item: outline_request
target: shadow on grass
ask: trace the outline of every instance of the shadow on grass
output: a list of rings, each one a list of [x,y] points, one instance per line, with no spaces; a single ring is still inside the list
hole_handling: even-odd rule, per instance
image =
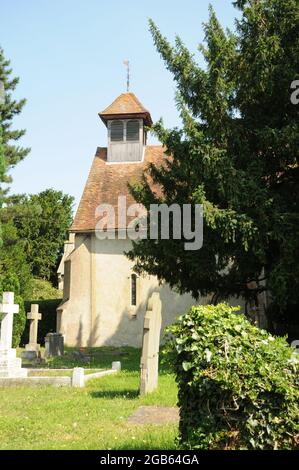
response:
[[[169,445],[164,445],[152,447],[151,444],[145,445],[147,444],[142,444],[134,446],[128,444],[126,447],[126,445],[118,447],[111,447],[111,450],[118,451],[135,451],[140,450],[145,451],[149,450],[150,451],[158,451],[175,450],[179,450],[175,445],[174,443],[169,443]]]
[[[69,348],[65,348],[65,354],[58,358],[52,358],[47,367],[61,368],[62,367],[80,367],[89,368],[110,369],[113,361],[121,361],[122,365],[122,370],[130,372],[140,370],[140,357],[141,353],[140,349],[128,347],[110,347],[88,348],[84,348],[83,354],[85,354],[88,359],[87,361],[82,360],[78,355],[79,348]]]
[[[119,398],[123,398],[131,400],[138,398],[139,394],[139,390],[135,390],[125,389],[123,390],[114,390],[98,391],[94,391],[90,392],[90,396],[93,398],[98,399],[104,398],[109,399]]]

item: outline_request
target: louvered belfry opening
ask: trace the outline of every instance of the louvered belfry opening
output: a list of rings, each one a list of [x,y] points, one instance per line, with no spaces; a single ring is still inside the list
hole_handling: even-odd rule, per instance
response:
[[[132,162],[141,162],[143,158],[144,142],[143,138],[144,128],[142,119],[116,119],[108,121],[108,148],[107,161],[111,163]]]
[[[152,125],[152,120],[149,111],[144,107],[133,93],[130,92],[122,94],[115,99],[112,104],[99,114],[100,117],[107,127],[108,133],[108,140],[107,163],[119,163],[142,162],[146,143],[146,129]]]
[[[112,142],[119,142],[124,140],[124,123],[125,122],[116,120],[116,121],[111,122],[111,135],[110,137]]]
[[[140,139],[139,130],[140,132],[140,124],[138,120],[132,120],[126,121],[120,120],[116,120],[111,122],[110,138],[112,142],[131,141],[139,141]]]
[[[126,140],[129,141],[139,141],[139,128],[140,128],[138,120],[129,120],[128,122],[127,120],[126,133]]]

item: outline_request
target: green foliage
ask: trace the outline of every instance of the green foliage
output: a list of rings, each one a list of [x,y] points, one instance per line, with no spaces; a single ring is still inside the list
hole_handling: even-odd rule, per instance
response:
[[[276,305],[285,310],[299,305],[299,266],[297,262],[299,247],[298,148],[299,134],[299,107],[291,104],[291,82],[298,79],[299,35],[299,3],[295,0],[239,1],[234,3],[241,11],[241,18],[237,23],[235,33],[224,32],[211,8],[209,21],[205,26],[205,45],[199,45],[207,66],[203,68],[199,66],[194,56],[178,37],[173,47],[151,20],[150,29],[156,47],[177,85],[177,105],[182,117],[182,129],[165,129],[161,120],[152,129],[172,158],[161,167],[151,164],[145,173],[143,184],[131,188],[133,196],[149,210],[151,203],[182,204],[202,204],[204,209],[204,247],[195,253],[184,249],[185,240],[138,240],[128,256],[134,261],[136,271],[145,271],[167,281],[181,292],[191,292],[195,297],[215,293],[221,298],[240,296],[254,301],[266,288]],[[161,196],[154,190],[157,186],[162,189]]]
[[[50,282],[42,279],[33,279],[31,283],[30,300],[25,300],[25,308],[28,313],[31,309],[31,304],[36,303],[39,305],[39,310],[42,314],[42,318],[38,326],[38,343],[42,345],[44,344],[45,337],[47,333],[56,331],[56,309],[61,302],[62,292],[52,286]],[[28,343],[29,339],[29,322],[27,321],[21,340],[21,344],[24,345]]]
[[[12,129],[12,122],[15,117],[20,114],[25,104],[26,100],[22,99],[20,101],[13,99],[12,94],[16,87],[20,79],[16,77],[11,78],[12,70],[10,67],[10,61],[5,59],[3,50],[0,46],[0,81],[4,86],[4,99],[0,99],[0,124],[2,128],[2,142],[6,168],[8,170],[15,166],[19,162],[23,160],[30,151],[30,148],[23,148],[18,145],[15,145],[14,142],[18,142],[21,137],[25,135],[25,130],[20,130]],[[11,182],[11,177],[5,175],[5,182]]]
[[[58,290],[57,288],[53,287],[51,283],[48,281],[41,279],[34,278],[31,283],[31,287],[30,296],[31,301],[40,300],[62,299],[62,291]]]
[[[267,308],[267,316],[270,327],[270,331],[274,331],[276,335],[283,336],[287,336],[289,343],[299,338],[298,305],[289,305],[287,309],[281,309],[277,304],[271,303]]]
[[[0,47],[0,84],[1,88],[0,103],[0,208],[1,212],[0,223],[0,282],[5,290],[11,290],[15,292],[16,296],[16,300],[20,305],[20,314],[16,316],[14,323],[14,345],[18,344],[24,325],[23,301],[20,295],[26,295],[30,287],[30,269],[26,262],[23,242],[19,239],[17,231],[12,221],[8,219],[5,224],[3,221],[3,200],[7,190],[4,190],[1,183],[7,183],[11,182],[11,177],[6,174],[11,169],[29,153],[30,149],[21,147],[13,144],[25,134],[25,130],[20,130],[12,129],[13,119],[20,114],[25,103],[25,100],[18,101],[13,98],[12,93],[15,89],[20,79],[11,77],[12,72],[9,61],[5,59],[3,51]],[[17,282],[16,290],[14,287]]]
[[[23,333],[25,326],[26,320],[26,316],[23,299],[20,295],[20,283],[18,278],[15,273],[11,273],[0,279],[0,294],[2,299],[2,292],[14,292],[14,302],[19,305],[19,313],[14,315],[13,328],[12,347],[16,348],[20,345],[21,337]]]
[[[13,347],[17,347],[21,344],[24,345],[28,343],[29,339],[29,322],[25,320],[27,317],[26,313],[31,310],[31,304],[35,303],[39,304],[39,310],[42,314],[42,319],[39,323],[38,334],[38,341],[40,344],[44,344],[44,339],[47,333],[56,331],[56,309],[61,302],[61,298],[57,298],[61,296],[61,292],[51,286],[50,282],[35,279],[31,285],[31,291],[32,297],[30,301],[24,301],[20,293],[21,290],[19,278],[13,271],[2,278],[0,285],[0,296],[5,291],[11,291],[15,293],[15,303],[19,304],[19,314],[14,315],[13,332]]]
[[[0,182],[2,182],[4,181],[6,168],[4,152],[3,139],[3,133],[1,123],[0,124]],[[1,201],[0,199],[0,209],[1,207],[2,199]],[[0,95],[0,99],[1,101],[1,97]]]
[[[67,233],[72,221],[72,211],[73,197],[64,194],[60,191],[56,191],[52,189],[48,189],[36,195],[22,195],[12,196],[6,199],[6,206],[2,213],[2,217],[3,223],[12,221],[17,231],[17,236],[22,242],[27,262],[33,276],[50,280],[54,283],[57,280],[56,271],[59,262],[62,255],[64,242],[67,237]]]
[[[35,300],[25,301],[25,308],[28,313],[31,309],[31,304],[35,303],[39,305],[39,311],[42,315],[41,321],[39,321],[38,330],[38,343],[42,345],[44,344],[45,337],[47,333],[56,331],[56,309],[61,302],[61,299],[38,300],[34,299]],[[26,327],[22,334],[21,344],[26,345],[29,341],[29,322],[27,322]]]
[[[4,181],[6,167],[5,163],[4,152],[2,136],[2,127],[0,122],[0,183]],[[0,222],[0,249],[2,245],[2,229],[1,220]],[[0,189],[0,209],[1,211],[3,201],[2,192]],[[0,101],[1,99],[1,94],[0,96]],[[0,91],[1,93],[1,89]]]
[[[24,302],[22,297],[18,295],[15,295],[15,303],[19,305],[19,314],[14,315],[12,346],[13,348],[17,348],[20,344],[21,342],[21,338],[25,329],[26,321],[26,314],[25,309]]]
[[[180,409],[180,443],[185,449],[299,449],[299,412],[298,369],[299,359],[297,353],[289,347],[284,338],[274,338],[265,331],[253,326],[243,315],[234,313],[240,308],[232,308],[225,304],[193,307],[172,326],[167,330],[170,335],[167,351],[171,356],[169,360],[173,365],[179,390],[178,398]]]
[[[33,274],[50,278],[52,282],[56,282],[56,270],[63,248],[63,243],[67,235],[67,230],[71,222],[71,209],[73,198],[58,191],[47,190],[37,195],[27,196],[12,196],[6,199],[6,206],[2,209],[0,218],[2,222],[3,244],[0,248],[0,282],[4,283],[8,276],[17,278],[19,286],[15,293],[19,293],[23,299],[41,300],[48,299],[58,299],[62,294],[48,281],[33,278]],[[47,332],[53,331],[55,320],[49,322],[45,320]],[[19,329],[22,335],[24,327],[22,319]],[[18,317],[16,317],[15,326],[17,330]],[[43,328],[40,333],[44,335]],[[51,311],[55,311],[54,306]]]
[[[18,232],[12,220],[2,223],[2,230],[3,244],[0,250],[0,282],[11,276],[17,277],[19,284],[19,293],[25,298],[30,295],[31,283],[31,276],[30,267],[27,261],[24,244],[24,241],[19,237]],[[5,209],[2,209],[1,220],[3,220],[2,216]]]
[[[52,189],[48,189],[36,195],[29,196],[29,203],[34,206],[40,208],[40,216],[30,220],[24,218],[20,221],[19,230],[20,236],[26,238],[27,242],[26,249],[28,261],[32,267],[32,272],[34,276],[50,280],[55,281],[57,277],[56,272],[57,267],[63,252],[64,241],[67,239],[67,233],[72,221],[72,206],[74,199],[72,196],[66,195],[61,191],[56,191]]]

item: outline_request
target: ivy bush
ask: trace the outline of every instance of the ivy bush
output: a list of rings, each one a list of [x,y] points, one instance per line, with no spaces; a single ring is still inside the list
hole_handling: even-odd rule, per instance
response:
[[[235,313],[239,310],[222,303],[215,306],[197,306],[192,308],[167,330],[168,338],[166,350],[173,365],[179,390],[178,399],[180,410],[179,442],[180,448],[191,449],[299,449],[299,428],[298,355],[287,343],[284,338],[272,337],[269,333],[254,326],[241,314]]]

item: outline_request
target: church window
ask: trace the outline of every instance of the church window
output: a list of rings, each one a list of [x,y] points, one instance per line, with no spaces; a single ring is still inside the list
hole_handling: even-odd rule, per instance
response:
[[[65,301],[69,299],[70,298],[70,294],[71,270],[71,261],[69,260],[65,262],[64,271],[64,297],[63,297]]]
[[[139,141],[139,121],[137,120],[131,120],[127,122],[126,136],[126,140],[129,141]]]
[[[136,274],[132,274],[131,277],[131,304],[132,306],[136,306],[137,304],[137,278]]]
[[[116,120],[111,123],[111,141],[115,142],[116,141],[123,141],[124,139],[124,125],[123,121],[120,121]]]

